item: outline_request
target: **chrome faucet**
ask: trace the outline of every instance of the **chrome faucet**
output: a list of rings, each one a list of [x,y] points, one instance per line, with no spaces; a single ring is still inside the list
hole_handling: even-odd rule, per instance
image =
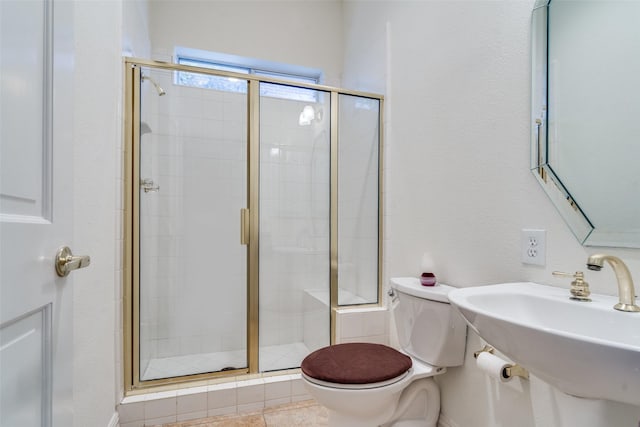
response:
[[[619,299],[619,303],[614,306],[615,309],[628,312],[640,312],[640,307],[635,304],[635,293],[634,284],[630,273],[626,265],[621,259],[614,256],[602,254],[597,254],[589,256],[587,263],[588,270],[600,271],[603,267],[604,261],[607,261],[613,269],[617,279]]]

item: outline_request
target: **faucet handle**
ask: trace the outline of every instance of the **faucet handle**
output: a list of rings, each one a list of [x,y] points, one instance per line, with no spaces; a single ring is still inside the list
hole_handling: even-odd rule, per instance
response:
[[[569,277],[579,279],[583,280],[582,279],[584,278],[584,274],[582,271],[578,271],[574,273],[570,273],[558,271],[554,271],[553,270],[552,275],[559,277]]]
[[[581,270],[574,273],[576,274],[555,271],[551,273],[558,277],[570,277],[576,279],[571,282],[571,289],[570,291],[571,295],[570,299],[586,302],[591,301],[589,297],[590,294],[589,285],[584,279],[584,274]]]

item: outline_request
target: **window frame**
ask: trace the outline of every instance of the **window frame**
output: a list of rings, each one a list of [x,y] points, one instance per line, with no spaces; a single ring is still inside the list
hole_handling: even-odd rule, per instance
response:
[[[314,90],[301,86],[297,86],[296,82],[304,85],[313,84],[320,85],[322,80],[322,72],[316,69],[288,64],[266,61],[245,57],[185,48],[176,48],[175,57],[175,64],[186,65],[216,70],[281,79],[291,83],[290,87],[293,92],[300,90],[299,96],[288,96],[285,90],[279,95],[265,91],[264,96],[274,97],[309,102],[317,102],[317,93],[304,94]],[[226,90],[237,93],[245,93],[242,89],[237,90],[184,84],[180,79],[181,71],[177,71],[174,76],[174,84],[189,87],[196,87],[215,90]]]

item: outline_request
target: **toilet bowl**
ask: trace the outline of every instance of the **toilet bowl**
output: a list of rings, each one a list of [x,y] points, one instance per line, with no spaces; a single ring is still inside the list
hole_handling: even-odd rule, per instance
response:
[[[454,289],[445,285],[424,288],[417,278],[397,278],[390,281],[394,291],[392,308],[402,352],[380,344],[360,343],[340,344],[322,348],[307,356],[301,366],[303,383],[310,394],[329,410],[329,426],[334,427],[415,427],[436,427],[440,409],[440,396],[438,387],[432,377],[445,372],[447,367],[459,366],[463,363],[466,338],[466,323],[449,307],[447,293]]]
[[[431,376],[445,372],[443,368],[436,368],[412,359],[412,365],[410,369],[395,378],[381,382],[361,384],[349,384],[333,383],[316,379],[308,376],[303,371],[302,376],[308,391],[318,402],[329,409],[329,426],[335,426],[368,427],[379,426],[400,417],[414,400],[424,397],[418,404],[423,404],[425,409],[432,409],[416,420],[415,426],[427,427],[435,427],[439,413],[439,390]],[[404,419],[402,426],[411,427]],[[399,401],[406,403],[399,406]]]

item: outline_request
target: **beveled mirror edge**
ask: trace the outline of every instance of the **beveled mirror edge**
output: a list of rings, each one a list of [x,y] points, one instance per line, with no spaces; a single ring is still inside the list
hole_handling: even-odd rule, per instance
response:
[[[532,52],[531,97],[531,147],[530,170],[580,243],[586,246],[633,248],[640,248],[640,230],[627,232],[600,230],[594,227],[549,165],[547,159],[547,68],[548,6],[552,0],[536,0],[532,13],[532,37],[531,46]]]
[[[540,8],[546,7],[544,8],[546,8],[551,0],[536,0],[535,4],[534,5],[534,11]]]

